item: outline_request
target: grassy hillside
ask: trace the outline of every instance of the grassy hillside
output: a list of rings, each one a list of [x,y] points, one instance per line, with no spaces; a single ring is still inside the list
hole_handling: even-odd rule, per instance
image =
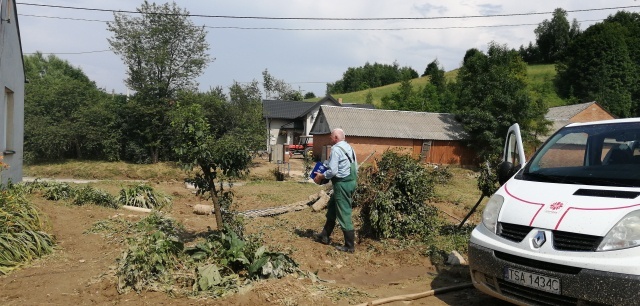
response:
[[[555,92],[553,81],[556,75],[555,65],[551,64],[544,65],[532,65],[528,66],[528,76],[533,98],[541,97],[546,102],[548,107],[552,107],[565,105],[566,101],[562,100]]]
[[[555,65],[533,65],[528,67],[528,76],[532,93],[532,97],[536,98],[541,97],[547,104],[550,107],[565,105],[566,103],[555,93],[552,81],[556,74]],[[366,97],[370,92],[373,98],[373,103],[376,107],[380,107],[382,97],[396,91],[400,83],[395,83],[390,85],[349,93],[332,95],[336,99],[341,98],[346,103],[366,103]],[[412,85],[416,88],[423,87],[428,81],[428,77],[421,77],[412,80]],[[444,73],[448,81],[455,81],[458,69]],[[322,97],[311,100],[309,101],[318,101]]]

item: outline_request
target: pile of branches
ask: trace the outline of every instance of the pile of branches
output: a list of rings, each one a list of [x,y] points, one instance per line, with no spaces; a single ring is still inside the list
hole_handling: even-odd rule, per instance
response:
[[[173,295],[219,297],[234,293],[254,280],[266,278],[279,278],[298,271],[298,265],[288,256],[282,253],[267,251],[257,238],[245,237],[228,227],[220,231],[210,231],[187,245],[181,237],[182,225],[158,212],[154,212],[136,224],[136,234],[128,240],[128,247],[119,260],[117,265],[118,291],[124,293],[133,290],[139,292],[144,290],[166,292]]]
[[[362,222],[361,235],[373,238],[405,238],[409,237],[426,238],[436,233],[442,219],[439,215],[437,209],[426,202],[435,196],[434,185],[442,180],[442,174],[434,174],[418,161],[409,155],[388,150],[370,167],[360,169],[357,189],[354,195],[354,206],[361,208],[360,215]]]

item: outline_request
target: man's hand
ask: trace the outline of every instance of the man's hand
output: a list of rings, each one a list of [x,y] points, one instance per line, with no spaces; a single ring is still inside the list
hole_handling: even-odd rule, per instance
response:
[[[319,172],[315,172],[316,176],[314,178],[314,182],[317,184],[321,184],[322,181],[325,177],[323,173]]]

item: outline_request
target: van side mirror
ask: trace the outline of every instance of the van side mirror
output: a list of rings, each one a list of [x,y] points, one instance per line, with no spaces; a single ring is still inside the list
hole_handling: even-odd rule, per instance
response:
[[[512,177],[517,171],[511,162],[503,161],[503,162],[499,164],[497,176],[498,176],[498,181],[500,185],[502,185]]]

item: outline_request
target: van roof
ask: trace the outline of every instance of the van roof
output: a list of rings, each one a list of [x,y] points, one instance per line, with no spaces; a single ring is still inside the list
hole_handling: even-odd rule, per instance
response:
[[[571,123],[567,125],[572,127],[575,126],[581,126],[590,125],[605,124],[626,123],[640,122],[640,118],[626,118],[624,119],[615,119],[607,120],[595,121],[587,122]]]

